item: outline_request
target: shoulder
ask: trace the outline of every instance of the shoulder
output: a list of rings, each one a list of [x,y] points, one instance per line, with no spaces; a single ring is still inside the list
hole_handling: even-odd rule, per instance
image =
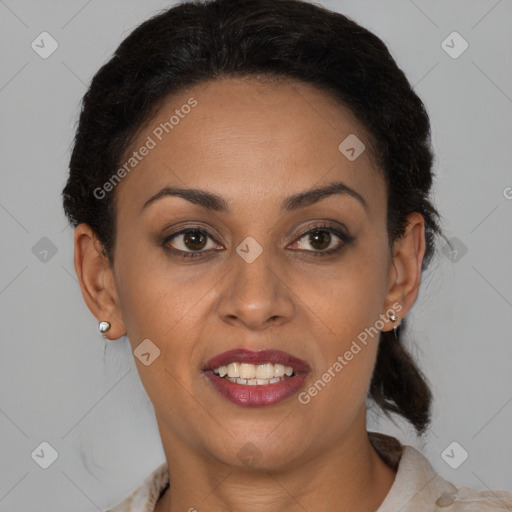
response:
[[[145,479],[135,490],[122,500],[112,507],[105,512],[153,512],[161,493],[169,482],[168,467],[166,461],[159,466],[149,475]]]
[[[394,438],[380,434],[369,432],[369,437],[374,447],[386,461],[390,461],[397,471],[393,485],[377,512],[431,512],[499,512],[512,511],[512,492],[501,490],[478,490],[468,487],[457,487],[437,473],[424,455],[415,448],[408,445],[402,445]]]

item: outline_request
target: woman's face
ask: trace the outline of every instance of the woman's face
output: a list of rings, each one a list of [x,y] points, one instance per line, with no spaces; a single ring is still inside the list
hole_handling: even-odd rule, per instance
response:
[[[117,305],[111,317],[116,327],[126,331],[135,354],[147,354],[135,360],[144,386],[154,406],[164,446],[178,445],[231,465],[254,464],[264,467],[283,467],[307,460],[334,443],[339,437],[364,428],[366,396],[376,357],[379,337],[374,328],[392,329],[386,313],[400,298],[393,286],[397,279],[386,231],[386,191],[383,179],[371,165],[368,147],[358,156],[368,136],[351,113],[314,88],[296,83],[259,83],[230,78],[199,85],[172,97],[139,135],[130,149],[138,153],[126,168],[130,170],[116,189],[117,230],[113,270]],[[233,349],[281,351],[304,362],[304,366],[275,352],[250,362],[274,364],[258,371],[283,373],[279,364],[293,367],[297,377],[265,385],[237,384],[214,374],[210,359]],[[201,191],[188,197],[161,193],[164,188]],[[212,365],[219,367],[245,360],[232,354]],[[303,194],[337,183],[328,194]],[[408,304],[394,312],[402,319]],[[254,366],[244,366],[244,370],[250,375]],[[231,374],[242,368],[233,364]]]

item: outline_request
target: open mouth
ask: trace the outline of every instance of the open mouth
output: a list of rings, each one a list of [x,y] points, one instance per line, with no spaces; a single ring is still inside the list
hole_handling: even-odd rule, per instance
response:
[[[309,365],[304,361],[284,352],[273,350],[264,350],[255,352],[244,349],[236,349],[217,355],[209,361],[202,370],[215,389],[225,398],[238,405],[251,407],[276,404],[288,398],[300,390],[303,386],[310,369]]]
[[[215,374],[233,383],[244,385],[264,385],[275,384],[290,378],[294,376],[294,371],[293,367],[280,364],[266,363],[257,365],[246,363],[232,362],[227,365],[223,365],[212,370]]]

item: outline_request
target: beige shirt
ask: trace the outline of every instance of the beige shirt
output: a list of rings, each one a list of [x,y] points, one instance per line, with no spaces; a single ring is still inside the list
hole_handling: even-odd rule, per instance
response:
[[[412,446],[402,445],[396,438],[375,432],[368,432],[369,438],[374,447],[388,464],[397,470],[395,480],[388,494],[376,512],[499,512],[512,511],[512,492],[499,490],[488,490],[478,491],[468,487],[456,487],[436,473],[426,458]],[[164,463],[157,467],[130,495],[105,512],[153,512],[159,498],[169,483],[168,465]]]

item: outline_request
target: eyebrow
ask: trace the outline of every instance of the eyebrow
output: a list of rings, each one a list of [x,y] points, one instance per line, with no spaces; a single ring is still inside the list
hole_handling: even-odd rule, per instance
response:
[[[347,195],[356,199],[365,209],[368,213],[369,208],[367,203],[363,197],[357,192],[343,183],[338,181],[323,186],[310,189],[293,195],[286,198],[281,205],[282,212],[291,212],[311,205],[321,200],[334,195]],[[192,203],[207,209],[219,212],[227,213],[231,212],[228,202],[221,197],[213,193],[200,189],[165,187],[147,200],[142,207],[141,212],[151,204],[158,200],[169,196],[180,197],[187,200]]]

